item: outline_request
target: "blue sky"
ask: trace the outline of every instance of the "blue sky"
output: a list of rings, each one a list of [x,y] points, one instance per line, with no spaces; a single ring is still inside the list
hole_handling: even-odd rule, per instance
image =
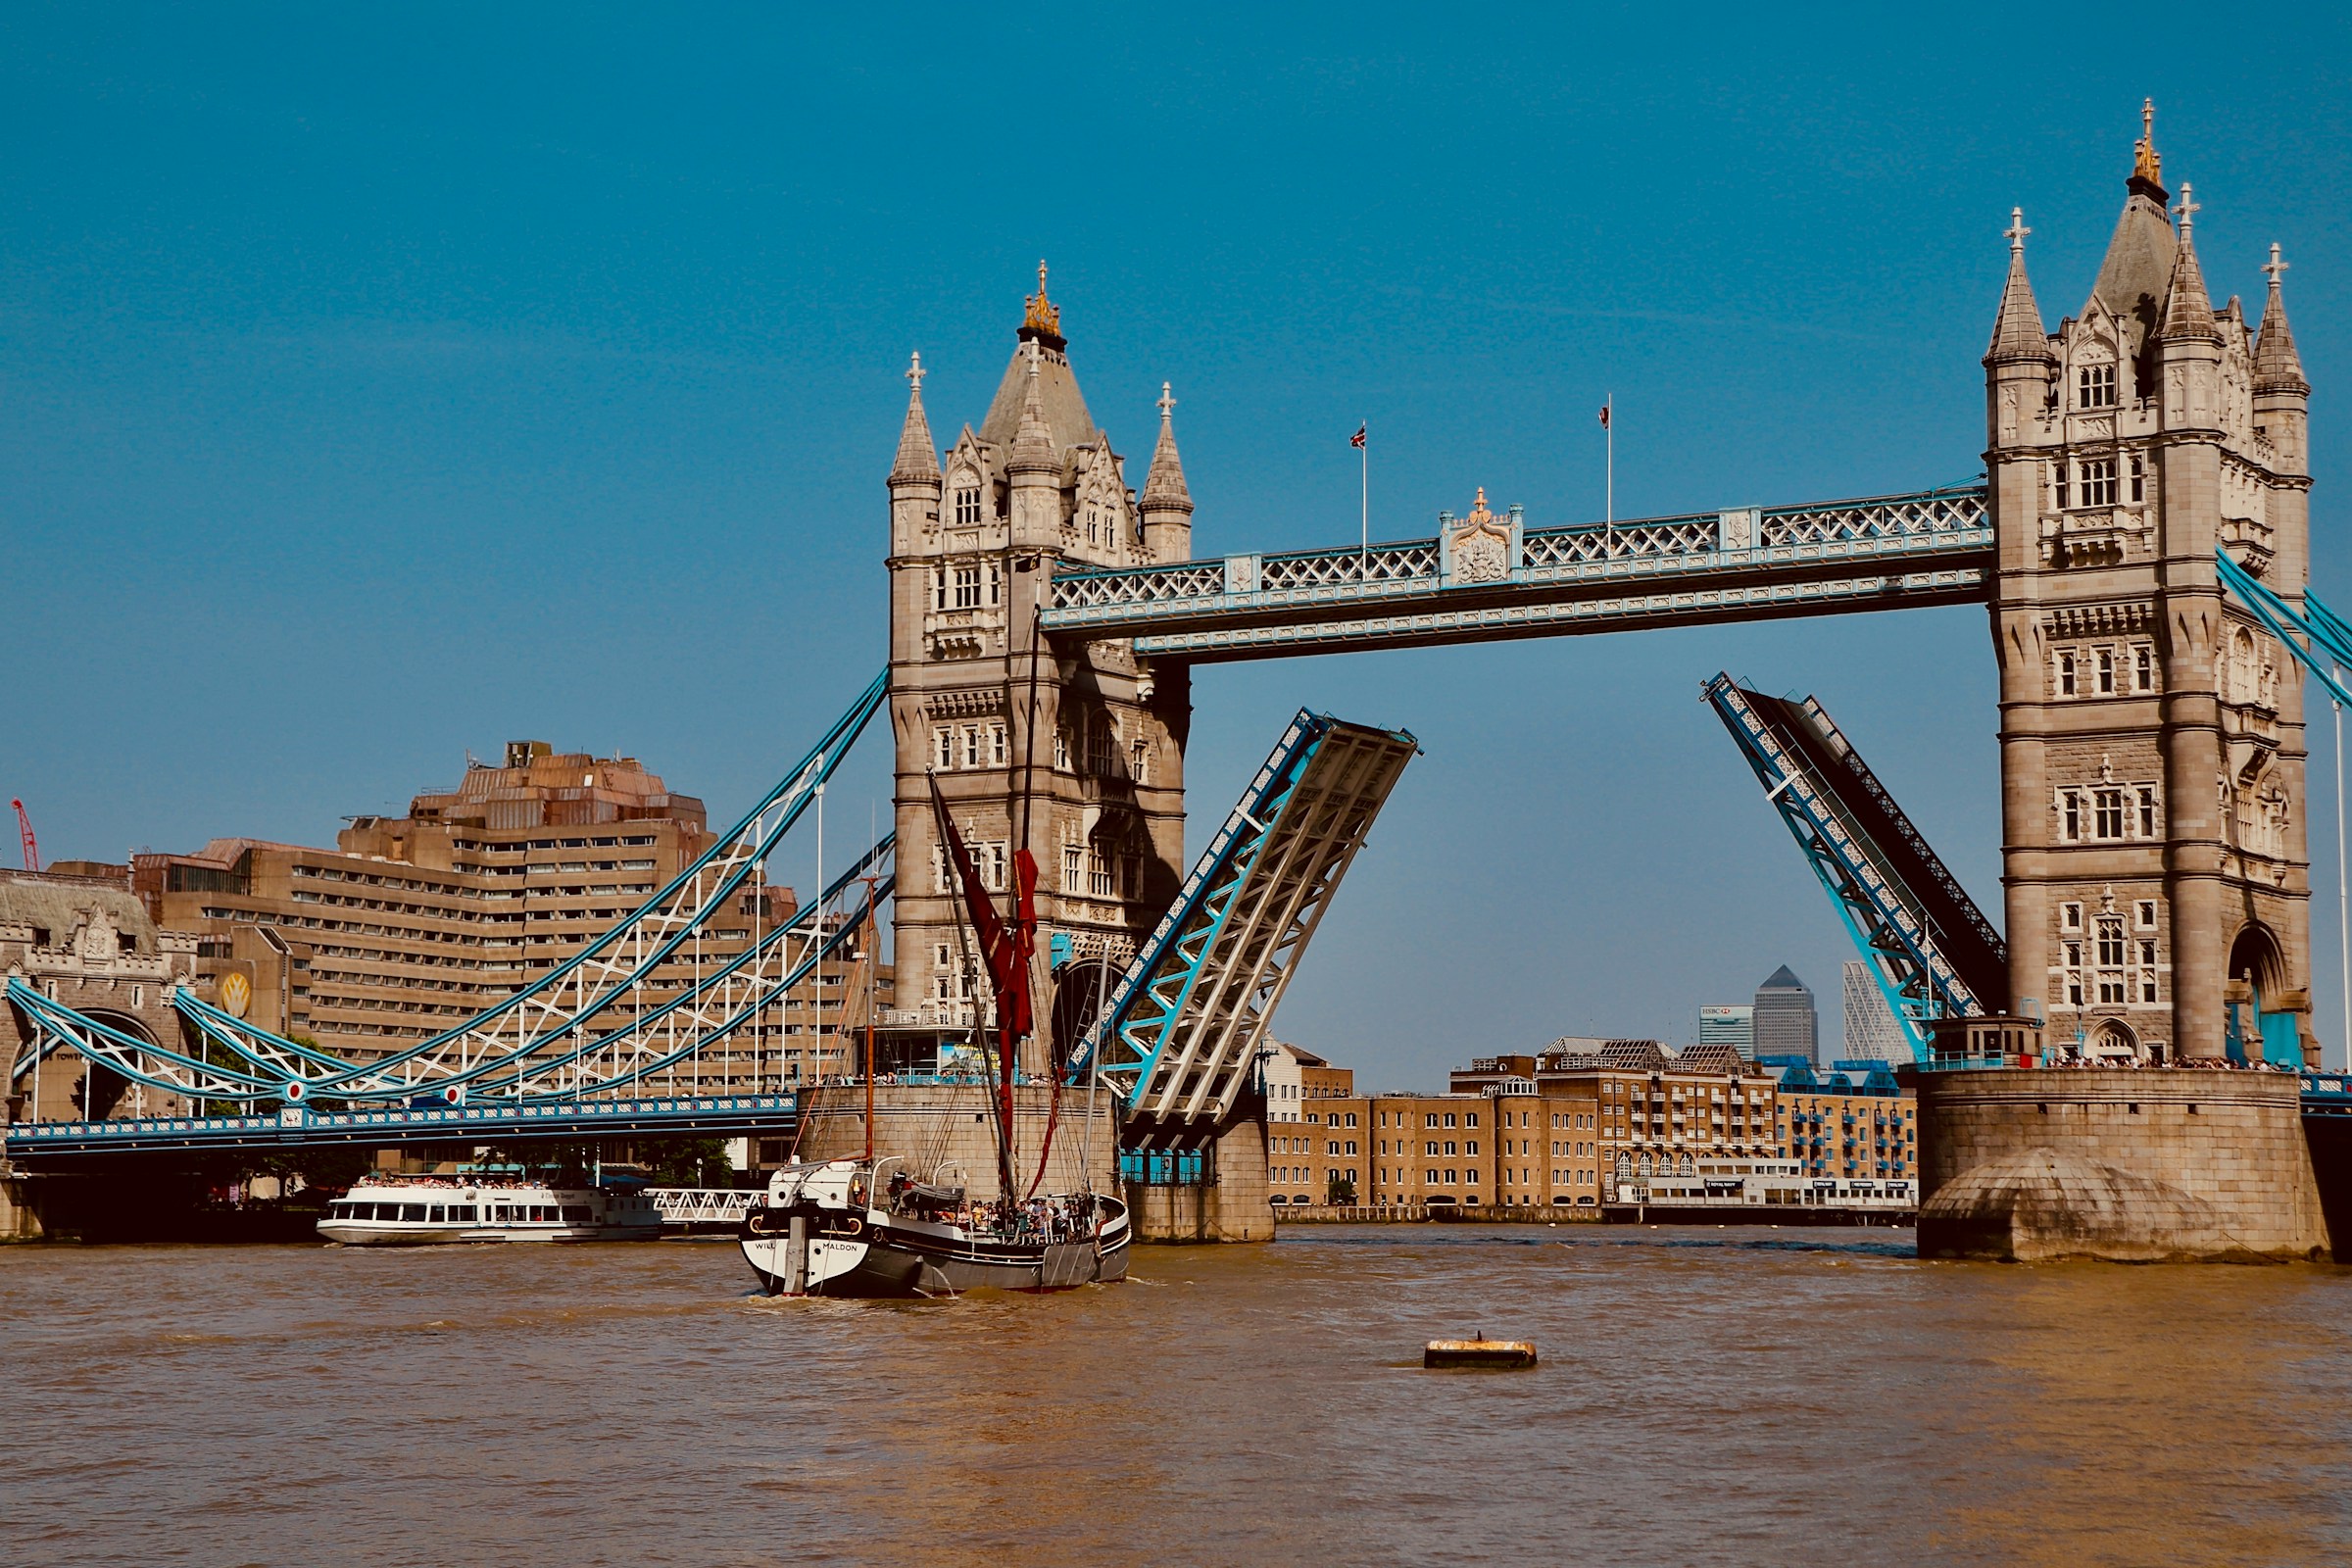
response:
[[[1598,516],[1601,396],[1616,395],[1620,514],[1860,495],[1962,479],[1980,466],[1982,370],[2013,204],[2027,210],[2033,275],[2049,321],[2080,308],[2120,203],[2141,96],[2154,95],[2167,176],[2197,185],[2199,246],[2214,292],[2259,298],[2257,265],[2278,239],[2314,402],[2316,585],[2352,600],[2339,494],[2345,438],[2348,29],[2323,7],[2267,7],[2233,31],[2200,9],[2065,7],[2023,31],[2005,12],[1720,8],[901,9],[850,21],[741,7],[654,16],[623,8],[136,10],[24,5],[0,14],[0,651],[9,671],[0,794],[25,797],[52,858],[242,834],[328,842],[341,814],[394,808],[514,736],[635,755],[729,816],[797,756],[883,659],[884,492],[913,347],[937,432],[980,419],[1043,255],[1091,406],[1143,478],[1159,382],[1172,380],[1200,553],[1343,541],[1355,532],[1354,424],[1370,420],[1375,535],[1419,535],[1480,486],[1543,523]],[[1697,691],[1716,669],[1823,699],[1982,901],[1998,911],[1993,674],[1982,612],[1942,611],[1208,668],[1196,678],[1193,826],[1216,819],[1297,705],[1413,729],[1425,744],[1286,1003],[1279,1030],[1391,1087],[1437,1083],[1450,1061],[1580,1032],[1690,1038],[1700,1003],[1740,1000],[1784,960],[1834,1004],[1842,932]],[[2315,946],[2333,955],[2333,848],[2325,764],[2314,773]],[[873,744],[833,804],[860,829],[886,771]],[[2333,963],[2322,958],[2323,1031],[2342,1038]]]

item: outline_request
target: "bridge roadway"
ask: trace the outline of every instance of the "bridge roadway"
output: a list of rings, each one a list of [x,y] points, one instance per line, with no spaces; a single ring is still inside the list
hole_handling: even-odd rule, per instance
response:
[[[1200,662],[1978,602],[1986,597],[1994,563],[1994,537],[1982,481],[1912,494],[1547,528],[1527,528],[1519,510],[1442,516],[1437,537],[1369,546],[1233,556],[1178,564],[1055,574],[1042,623],[1049,633],[1091,639],[1132,638],[1136,653]]]
[[[290,1107],[274,1114],[124,1118],[91,1122],[16,1123],[6,1128],[5,1154],[10,1160],[228,1148],[258,1149],[350,1145],[376,1147],[468,1141],[679,1135],[725,1137],[789,1135],[798,1124],[798,1099],[789,1093],[705,1097],[614,1097],[562,1102],[325,1111]]]

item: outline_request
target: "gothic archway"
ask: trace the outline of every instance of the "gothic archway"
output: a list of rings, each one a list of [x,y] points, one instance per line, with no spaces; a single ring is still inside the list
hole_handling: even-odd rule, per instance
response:
[[[2249,921],[2232,942],[2228,966],[2230,982],[2225,1049],[2232,1059],[2268,1061],[2292,1066],[2303,1065],[2298,1014],[2278,1006],[2288,988],[2282,953],[2275,935],[2260,921]]]

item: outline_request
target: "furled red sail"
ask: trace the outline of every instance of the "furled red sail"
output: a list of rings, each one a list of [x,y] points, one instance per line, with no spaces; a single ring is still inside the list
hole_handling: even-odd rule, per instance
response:
[[[1031,967],[1034,948],[1036,864],[1026,847],[1014,852],[1011,866],[1014,898],[1013,918],[1008,922],[1000,915],[967,846],[949,812],[935,776],[930,781],[936,818],[988,971],[998,1020],[1001,1128],[1008,1146],[1012,1125],[1012,1091],[1017,1044],[1032,1028]]]

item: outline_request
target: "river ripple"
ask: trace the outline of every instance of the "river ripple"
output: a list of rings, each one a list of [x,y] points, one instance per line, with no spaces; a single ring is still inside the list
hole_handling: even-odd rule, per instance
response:
[[[731,1245],[363,1250],[32,1247],[0,1251],[7,1557],[27,1563],[612,1564],[1101,1562],[1853,1564],[2298,1563],[2352,1560],[2352,1270],[2309,1267],[2011,1267],[1920,1263],[1905,1233],[1436,1227],[1296,1228],[1268,1249],[1141,1249],[1132,1284],[1050,1298],[900,1304],[760,1301]],[[1476,1329],[1539,1340],[1544,1365],[1521,1374],[1425,1374],[1420,1343]]]

